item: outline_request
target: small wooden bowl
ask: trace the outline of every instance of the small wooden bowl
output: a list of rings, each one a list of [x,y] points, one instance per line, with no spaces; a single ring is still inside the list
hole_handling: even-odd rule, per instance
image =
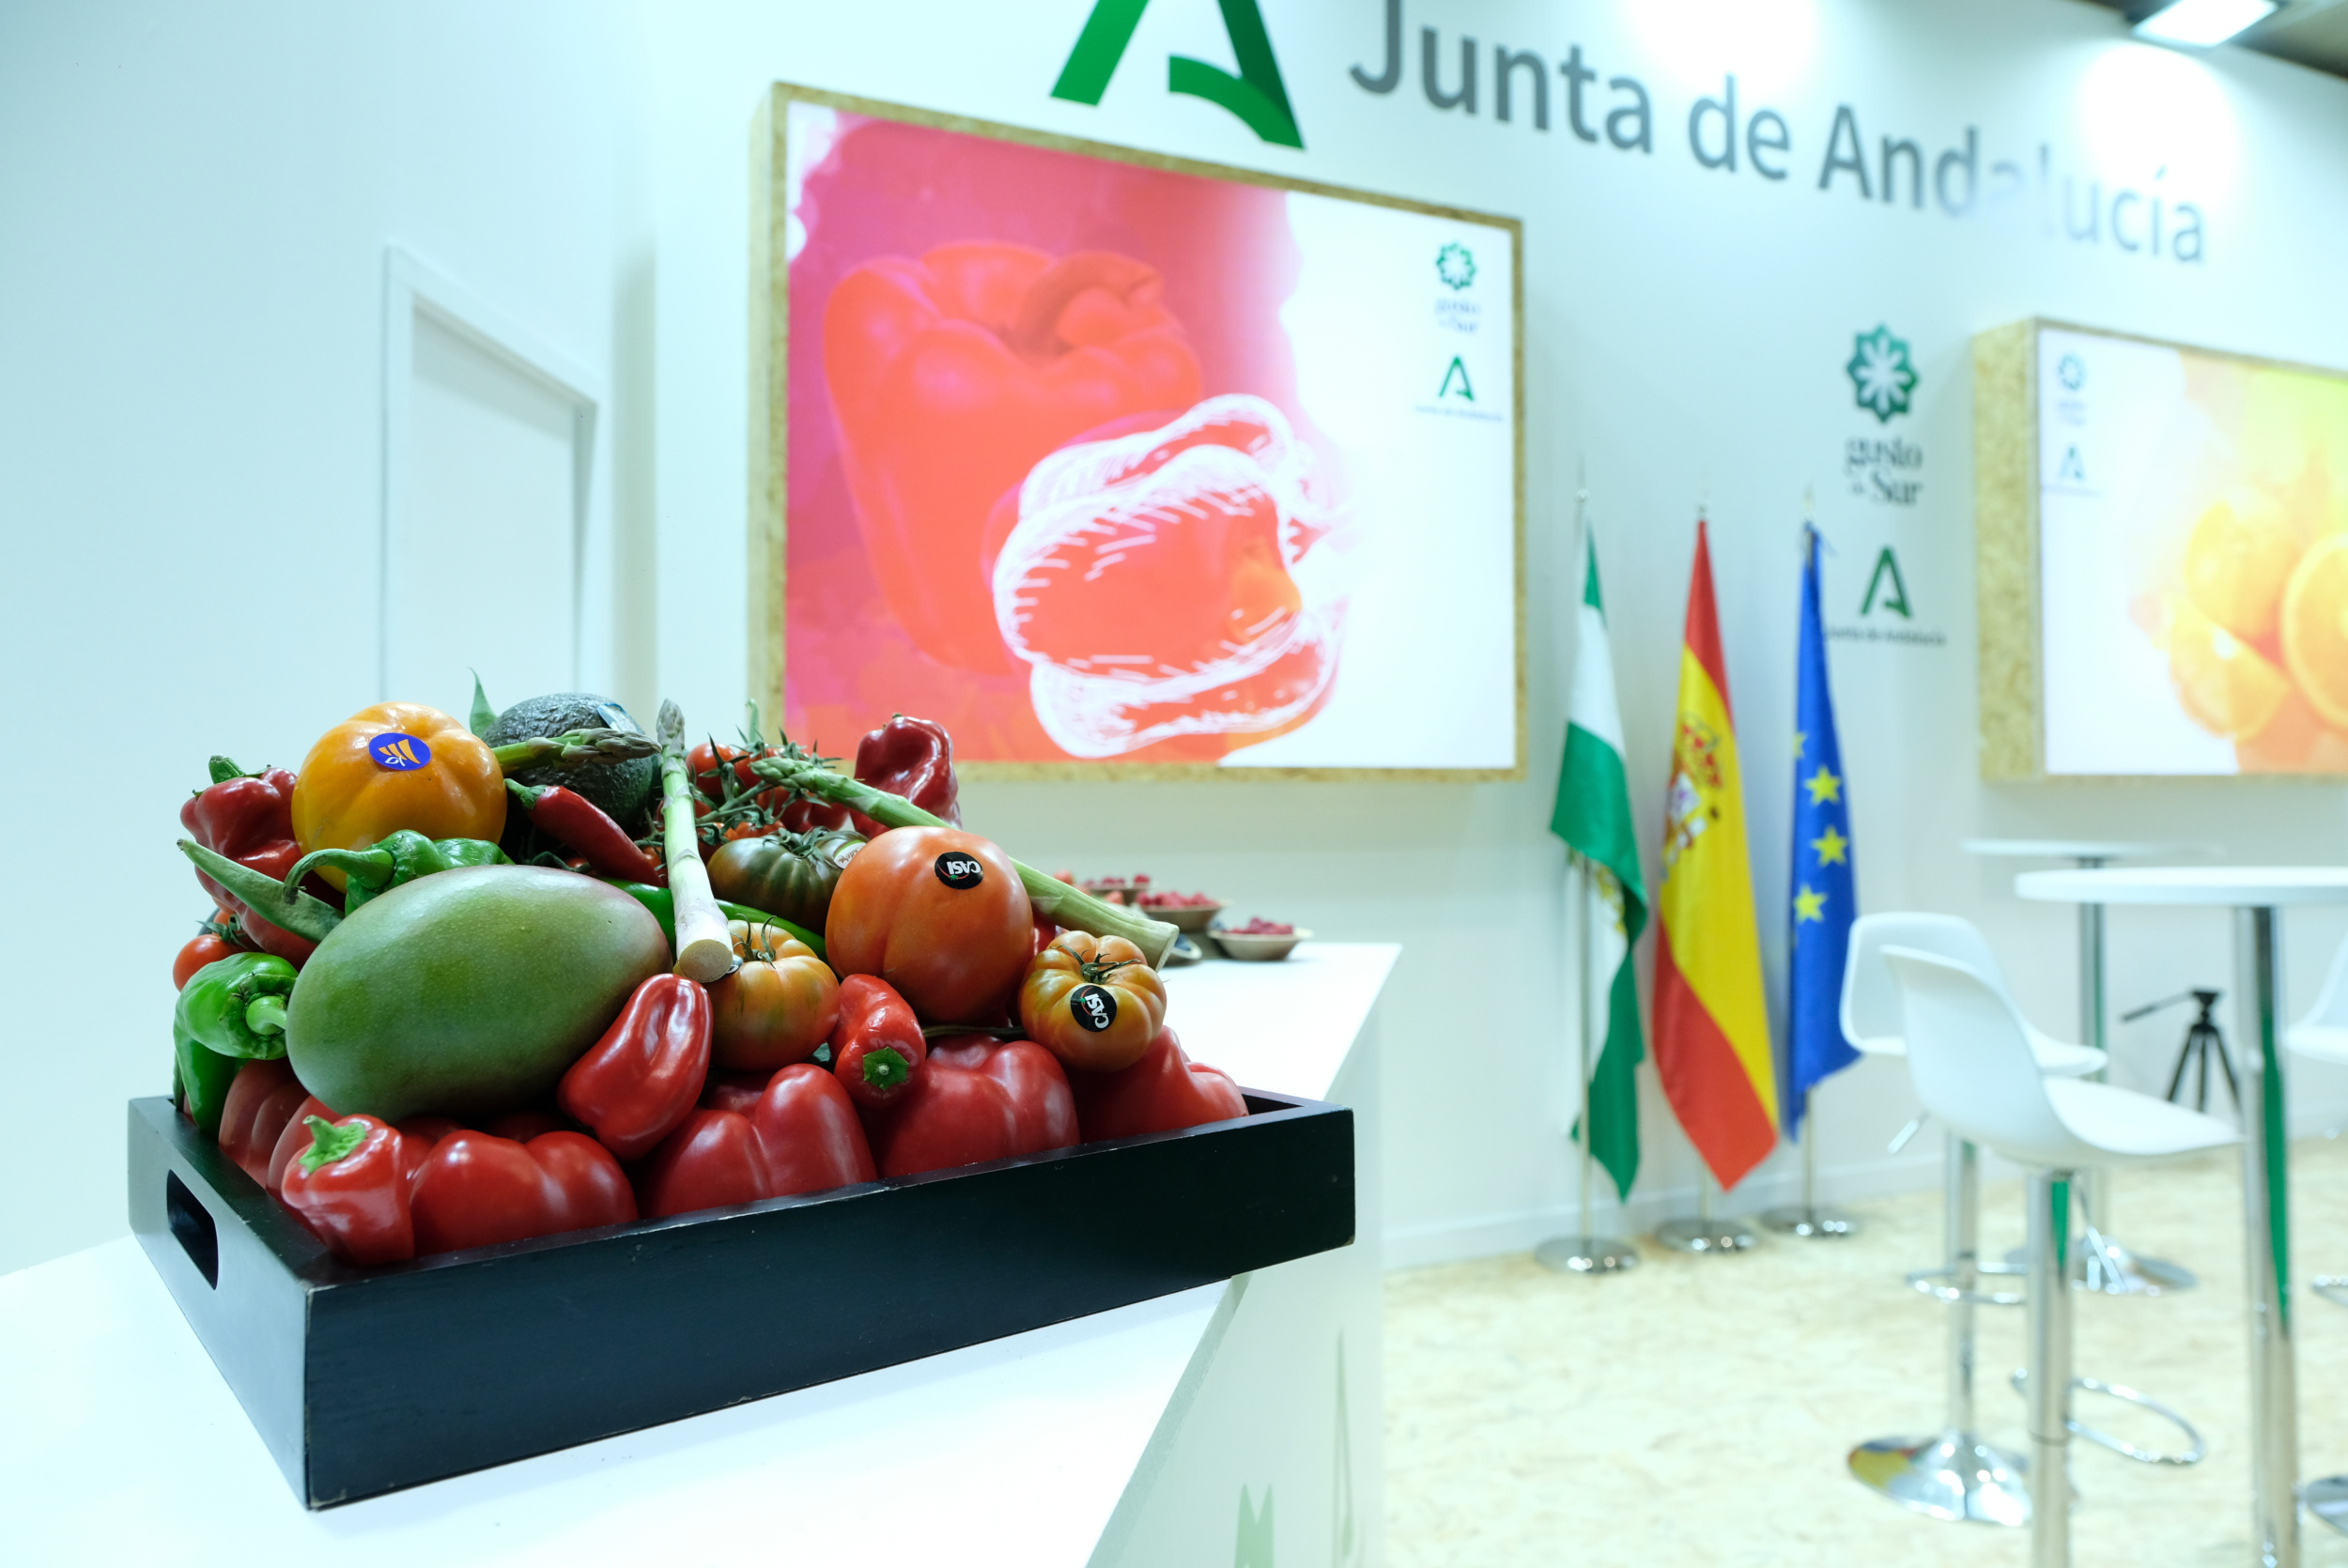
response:
[[[1300,928],[1289,935],[1249,935],[1212,930],[1207,933],[1227,958],[1243,961],[1273,961],[1286,959],[1300,942],[1309,939],[1312,933],[1307,930]]]

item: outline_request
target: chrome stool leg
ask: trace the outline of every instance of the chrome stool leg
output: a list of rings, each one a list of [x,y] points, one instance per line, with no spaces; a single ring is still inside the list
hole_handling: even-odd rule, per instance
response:
[[[2070,1173],[2034,1169],[2028,1177],[2029,1301],[2028,1305],[2029,1420],[2031,1468],[2038,1504],[2031,1517],[2031,1568],[2068,1568],[2070,1558],[2067,1454],[2070,1433],[2072,1306],[2067,1282],[2070,1221]]]
[[[1922,1289],[1935,1277],[1945,1277],[1947,1284],[1926,1290],[1948,1306],[1947,1424],[1938,1435],[1922,1439],[1882,1438],[1861,1443],[1848,1455],[1847,1466],[1857,1479],[1904,1507],[1939,1519],[2019,1527],[2031,1519],[2031,1504],[2020,1457],[1989,1445],[1974,1431],[1974,1312],[1977,1304],[2019,1305],[2018,1296],[1985,1295],[1978,1290],[1978,1155],[1974,1145],[1950,1134],[1945,1182],[1947,1268],[1909,1277]]]

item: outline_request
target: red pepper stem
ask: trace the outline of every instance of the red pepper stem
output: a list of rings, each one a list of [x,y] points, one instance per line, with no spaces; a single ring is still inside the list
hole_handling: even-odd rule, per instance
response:
[[[904,1055],[893,1047],[884,1047],[867,1053],[862,1059],[861,1068],[864,1082],[873,1088],[885,1091],[897,1087],[909,1078],[911,1069]]]
[[[539,799],[544,794],[544,789],[527,786],[509,778],[505,781],[507,789],[525,810],[533,810]]]
[[[1152,968],[1161,967],[1181,933],[1176,927],[1110,904],[1013,859],[1033,910],[1061,927],[1101,936],[1119,936],[1134,944]],[[771,757],[751,763],[751,771],[760,777],[848,807],[889,827],[952,826],[907,800],[812,762]]]
[[[370,1131],[367,1123],[355,1118],[339,1126],[317,1115],[305,1118],[304,1125],[312,1135],[312,1144],[300,1157],[304,1173],[313,1176],[323,1166],[339,1161],[357,1149]]]
[[[393,856],[387,851],[326,848],[312,852],[297,862],[289,870],[282,884],[289,891],[298,889],[305,877],[323,866],[341,870],[349,878],[370,888],[379,887],[390,881],[395,870]]]

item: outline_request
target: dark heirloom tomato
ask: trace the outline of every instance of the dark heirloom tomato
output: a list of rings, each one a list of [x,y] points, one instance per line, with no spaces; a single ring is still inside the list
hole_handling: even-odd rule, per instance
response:
[[[1007,1014],[1033,950],[1034,929],[1031,905],[1011,859],[990,840],[955,828],[898,828],[873,840],[852,859],[835,889],[826,927],[826,957],[839,975],[876,975],[899,992],[925,1023],[997,1022]]]
[[[707,862],[712,891],[721,899],[755,908],[814,930],[824,927],[833,892],[845,866],[865,842],[858,835],[821,832],[804,835],[782,833],[738,838],[722,845]]]
[[[1044,1046],[1068,1068],[1113,1072],[1130,1066],[1144,1054],[1164,1021],[1167,1002],[1164,983],[1135,945],[1116,936],[1102,938],[1081,931],[1063,932],[1031,962],[1019,995],[1019,1021],[1030,1039]]]
[[[734,920],[728,925],[740,967],[707,987],[712,1015],[711,1062],[721,1069],[767,1071],[811,1057],[828,1039],[840,1017],[839,985],[830,969],[806,946],[777,927]]]

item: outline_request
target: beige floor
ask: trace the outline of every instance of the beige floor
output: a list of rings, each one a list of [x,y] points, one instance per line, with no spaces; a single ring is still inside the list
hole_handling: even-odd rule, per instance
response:
[[[1847,1477],[1844,1455],[1857,1439],[1933,1430],[1941,1416],[1942,1309],[1902,1286],[1901,1274],[1939,1255],[1939,1196],[1927,1192],[1863,1207],[1864,1234],[1842,1244],[1769,1240],[1750,1254],[1690,1259],[1642,1241],[1645,1262],[1630,1275],[1593,1280],[1550,1274],[1522,1254],[1395,1274],[1386,1281],[1387,1553],[1393,1568],[1509,1568],[1516,1566],[2026,1564],[2028,1532],[1940,1523],[1901,1512]],[[2155,1299],[2076,1296],[2078,1371],[2141,1388],[2196,1420],[2209,1442],[2209,1458],[2190,1470],[2134,1465],[2092,1445],[2075,1445],[2075,1552],[2079,1564],[2238,1565],[2248,1563],[2246,1345],[2242,1299],[2238,1159],[2231,1155],[2127,1175],[2115,1192],[2119,1234],[2133,1246],[2196,1269],[2202,1288]],[[2303,1475],[2348,1470],[2348,1311],[2296,1291]],[[2294,1245],[2303,1272],[2348,1274],[2348,1138],[2294,1146]],[[1980,1422],[1993,1440],[2021,1447],[2023,1405],[2003,1380],[2023,1357],[2021,1310],[1982,1312]],[[1985,1255],[2019,1244],[2019,1183],[1990,1185],[1983,1199]],[[2109,1401],[2083,1398],[2078,1417],[2166,1447],[2168,1429]],[[2348,1540],[2309,1520],[2304,1533],[2308,1568],[2348,1566]]]

